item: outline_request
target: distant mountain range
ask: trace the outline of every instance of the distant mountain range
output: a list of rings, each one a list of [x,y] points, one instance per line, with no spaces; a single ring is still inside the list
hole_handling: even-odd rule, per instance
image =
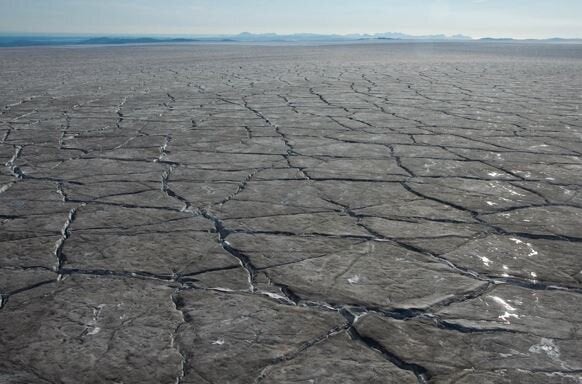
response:
[[[272,33],[258,34],[244,32],[229,38],[239,41],[263,41],[267,42],[272,41],[286,41],[291,42],[314,41],[347,41],[370,40],[378,39],[405,40],[430,40],[434,41],[449,40],[472,40],[470,36],[458,35],[451,36],[441,35],[435,35],[417,36],[391,32],[371,34],[350,34],[346,35],[332,34],[312,34],[308,33],[281,35]]]
[[[206,41],[206,40],[202,40],[190,38],[175,38],[153,37],[93,37],[89,38],[85,37],[43,36],[0,36],[0,47],[15,47],[38,46],[55,46],[78,45],[112,45],[135,44],[146,44],[187,43]],[[207,41],[220,42],[229,41],[226,39],[215,39]]]
[[[582,42],[582,39],[567,39],[557,38],[541,40],[517,40],[509,38],[490,38],[476,39],[463,35],[448,36],[444,35],[428,35],[418,36],[392,32],[372,34],[350,34],[346,35],[332,34],[313,34],[309,33],[289,34],[282,35],[273,33],[255,34],[246,32],[235,35],[209,35],[187,36],[84,36],[62,35],[24,35],[12,34],[0,35],[0,47],[47,46],[80,45],[109,45],[142,44],[215,43],[252,43],[287,42],[291,43],[344,42],[373,41],[385,41],[390,40],[428,42],[457,42],[470,41],[501,42],[524,41],[571,42]]]

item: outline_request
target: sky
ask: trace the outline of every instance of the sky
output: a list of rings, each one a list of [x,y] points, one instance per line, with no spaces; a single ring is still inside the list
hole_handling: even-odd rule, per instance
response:
[[[461,34],[477,37],[547,38],[551,37],[582,38],[582,0],[0,0],[0,33],[42,33],[53,34],[64,33],[81,34],[202,35],[235,34],[242,32],[287,34],[292,33],[311,33],[334,34],[397,32],[417,35],[438,34]]]

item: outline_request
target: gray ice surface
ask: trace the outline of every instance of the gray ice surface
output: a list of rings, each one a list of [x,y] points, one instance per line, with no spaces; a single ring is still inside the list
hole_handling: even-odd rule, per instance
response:
[[[565,44],[393,43],[322,46],[178,46],[0,49],[0,179],[0,383],[185,383],[460,383],[582,383],[582,46]]]

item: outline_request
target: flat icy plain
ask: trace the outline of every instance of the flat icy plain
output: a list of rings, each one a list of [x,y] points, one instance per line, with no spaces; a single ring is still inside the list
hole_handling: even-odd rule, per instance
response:
[[[363,44],[320,46],[265,46],[209,45],[0,49],[0,216],[0,383],[180,383],[184,384],[265,383],[582,383],[582,45],[467,43]]]

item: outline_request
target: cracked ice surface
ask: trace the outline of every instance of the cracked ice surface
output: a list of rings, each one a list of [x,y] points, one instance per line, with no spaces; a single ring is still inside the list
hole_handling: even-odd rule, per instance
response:
[[[314,47],[180,46],[43,49],[5,49],[0,51],[0,254],[0,383],[582,383],[582,50],[579,45],[463,44],[390,44]]]

